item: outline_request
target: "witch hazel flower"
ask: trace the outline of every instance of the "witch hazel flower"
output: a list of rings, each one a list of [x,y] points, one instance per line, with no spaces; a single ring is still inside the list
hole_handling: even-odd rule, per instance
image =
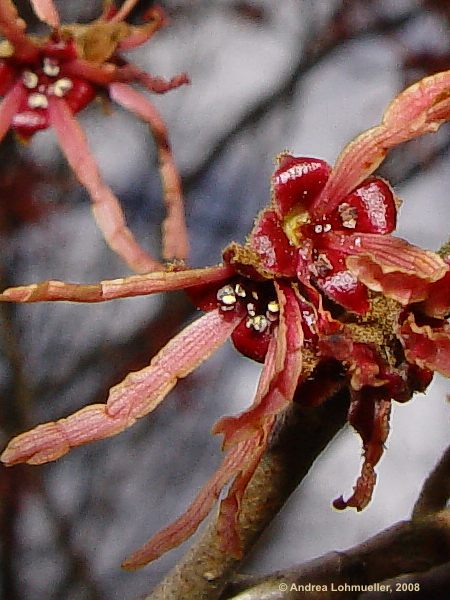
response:
[[[344,382],[352,393],[348,419],[362,439],[364,455],[361,473],[349,499],[338,498],[333,504],[340,510],[348,506],[361,510],[369,503],[376,480],[375,467],[382,454],[389,429],[391,401],[405,402],[417,391],[425,390],[435,371],[450,377],[450,333],[447,318],[450,311],[450,253],[439,255],[391,235],[395,227],[398,202],[388,182],[372,175],[390,147],[436,129],[450,117],[450,70],[425,79],[404,91],[388,108],[380,125],[363,133],[346,147],[332,169],[324,160],[281,154],[272,181],[272,199],[258,217],[244,245],[232,243],[224,251],[222,264],[201,269],[177,269],[84,285],[50,281],[4,290],[1,300],[23,302],[55,301],[94,302],[182,289],[205,314],[178,334],[153,359],[148,367],[130,374],[110,391],[106,404],[94,404],[56,422],[45,423],[12,439],[0,458],[7,466],[19,463],[39,464],[57,459],[76,446],[115,435],[155,409],[175,385],[230,338],[239,352],[263,364],[253,404],[241,414],[220,419],[212,431],[223,435],[224,461],[181,517],[153,537],[123,563],[127,569],[142,566],[187,539],[208,514],[225,486],[229,486],[226,497],[221,501],[217,529],[225,549],[238,556],[241,546],[236,523],[244,493],[271,439],[278,418],[294,400],[311,407],[326,399],[334,381]]]
[[[153,104],[129,84],[138,84],[145,90],[156,93],[164,93],[189,81],[184,73],[168,81],[150,75],[123,59],[121,52],[135,48],[146,42],[165,22],[164,12],[156,7],[147,12],[145,24],[138,26],[129,25],[124,20],[139,0],[126,0],[118,10],[111,2],[106,2],[103,14],[92,23],[61,25],[52,0],[32,0],[31,4],[39,18],[51,28],[50,33],[42,36],[28,35],[13,3],[9,0],[0,0],[0,31],[6,39],[0,42],[0,95],[4,97],[0,107],[0,141],[10,128],[22,139],[27,140],[37,132],[50,127],[54,130],[60,146],[77,178],[90,194],[94,216],[108,244],[134,271],[143,272],[162,267],[138,243],[128,228],[118,199],[102,179],[84,134],[74,116],[97,98],[115,102],[147,122],[156,144],[167,216],[163,224],[163,256],[168,259],[186,259],[188,247],[179,174],[173,160],[165,124]]]

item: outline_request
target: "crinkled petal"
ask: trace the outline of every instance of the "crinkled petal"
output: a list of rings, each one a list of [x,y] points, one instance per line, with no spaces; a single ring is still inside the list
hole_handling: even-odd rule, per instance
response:
[[[51,27],[56,28],[60,26],[59,16],[55,5],[54,4],[53,0],[30,0],[33,10],[40,20],[46,23]]]
[[[360,511],[366,507],[371,499],[376,480],[374,468],[381,457],[389,431],[389,420],[391,408],[391,400],[383,397],[383,392],[379,393],[375,390],[366,389],[362,392],[354,392],[349,412],[349,421],[362,438],[364,451],[364,461],[362,467],[361,474],[356,483],[353,493],[349,499],[345,501],[342,496],[333,502],[334,507],[340,511],[348,507],[353,507]]]
[[[237,526],[241,504],[248,485],[256,470],[267,447],[269,436],[276,421],[276,416],[266,417],[259,431],[255,431],[253,435],[248,441],[250,443],[240,471],[233,482],[226,498],[221,502],[219,514],[216,527],[222,548],[229,554],[237,558],[242,558],[242,548]]]
[[[421,367],[438,372],[447,377],[450,377],[450,326],[447,322],[437,325],[432,321],[432,324],[418,325],[412,312],[398,329],[398,336],[404,348],[405,354],[408,361]]]
[[[101,302],[117,298],[129,297],[183,289],[209,283],[218,282],[225,280],[234,273],[233,269],[225,264],[216,266],[198,269],[188,269],[179,271],[153,272],[143,275],[137,275],[124,278],[103,281],[97,284],[73,284],[54,280],[6,289],[0,296],[0,301],[24,302],[59,301],[86,302]]]
[[[144,272],[158,269],[162,266],[146,252],[138,243],[126,225],[123,213],[118,200],[111,190],[101,179],[97,165],[88,145],[84,134],[64,100],[54,97],[49,97],[49,114],[50,122],[56,133],[60,145],[71,167],[82,185],[89,191],[93,204],[93,212],[99,226],[107,242],[114,251],[125,260],[132,269],[139,272]]]
[[[302,366],[302,358],[301,351],[303,344],[302,319],[299,305],[295,294],[289,286],[280,283],[275,284],[280,308],[280,316],[276,340],[271,342],[254,403],[248,410],[235,417],[224,417],[217,422],[213,429],[213,433],[222,433],[224,437],[224,447],[227,448],[258,431],[267,418],[279,414],[291,402],[301,374]]]
[[[192,535],[210,511],[224,486],[240,472],[246,468],[247,456],[252,454],[255,446],[259,446],[259,441],[255,438],[241,442],[227,453],[220,467],[202,489],[187,510],[174,522],[153,536],[150,540],[123,562],[122,567],[131,570],[141,567],[154,560],[168,551],[176,547]]]
[[[427,296],[421,308],[426,315],[438,318],[444,318],[450,314],[450,268],[443,278],[429,285]]]
[[[109,92],[112,99],[144,120],[148,125],[154,138],[158,153],[159,167],[167,216],[162,225],[163,233],[163,256],[168,259],[184,259],[188,256],[189,246],[184,210],[184,203],[181,188],[181,179],[174,162],[165,124],[155,107],[141,94],[126,84],[120,83],[114,83],[109,86]]]
[[[229,436],[229,443],[225,445],[226,455],[219,469],[202,489],[185,513],[173,523],[158,533],[146,544],[123,563],[124,567],[130,569],[138,568],[157,558],[169,550],[177,546],[192,535],[210,511],[224,486],[234,479],[227,496],[221,503],[217,527],[218,534],[226,551],[236,556],[240,555],[241,549],[236,527],[236,521],[242,499],[248,484],[266,448],[269,435],[275,422],[275,415],[270,410],[264,418],[254,422],[252,426],[245,425],[245,435]],[[280,344],[280,333],[277,339],[273,338],[261,376],[255,401],[253,407],[262,402],[270,392],[270,387],[276,374],[280,373],[287,351],[285,339]],[[222,419],[218,424],[217,433],[221,422],[226,429],[226,419]]]
[[[99,404],[88,406],[68,417],[55,422],[43,424],[14,438],[8,445],[1,457],[2,462],[8,466],[22,462],[38,464],[54,460],[67,453],[71,448],[114,435],[133,425],[135,421],[154,410],[176,384],[177,380],[186,376],[196,368],[227,340],[239,320],[237,316],[224,319],[219,311],[212,311],[191,324],[170,341],[152,360],[149,366],[139,371],[130,373],[123,381],[111,389],[106,404]]]
[[[443,122],[449,119],[450,111],[449,99],[450,89],[450,71],[445,71],[425,78],[403,91],[389,106],[385,112],[381,124],[361,134],[346,147],[339,157],[324,188],[313,205],[312,210],[315,217],[330,213],[354,188],[371,174],[380,165],[389,149],[399,144],[429,132],[436,131]]]
[[[427,297],[429,284],[442,278],[449,268],[439,255],[410,244],[405,240],[388,235],[368,234],[355,234],[344,236],[329,236],[329,247],[350,255],[346,259],[346,265],[356,278],[373,291],[381,292],[386,296],[394,299],[403,304],[420,301]]]
[[[160,6],[155,6],[145,13],[145,23],[137,26],[129,26],[129,31],[126,38],[120,41],[118,45],[118,51],[124,51],[129,50],[137,47],[143,44],[151,38],[154,34],[157,31],[167,23],[166,15]],[[124,12],[127,7],[125,2],[120,9],[109,21],[116,21],[123,20],[126,16]],[[137,0],[131,0],[130,5],[133,1]]]

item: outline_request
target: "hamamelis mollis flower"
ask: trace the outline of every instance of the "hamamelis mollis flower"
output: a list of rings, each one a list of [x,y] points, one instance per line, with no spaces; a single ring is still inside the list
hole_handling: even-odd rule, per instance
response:
[[[57,459],[73,447],[117,434],[157,407],[180,378],[185,377],[230,337],[239,352],[264,364],[252,406],[240,415],[221,418],[212,431],[223,434],[225,455],[222,464],[181,517],[160,532],[124,563],[128,569],[144,565],[188,538],[209,512],[225,485],[231,486],[221,503],[217,527],[226,550],[239,556],[240,542],[236,527],[240,505],[248,484],[270,440],[277,418],[293,400],[312,406],[325,399],[333,379],[345,378],[351,392],[349,421],[362,437],[364,453],[363,469],[350,498],[335,500],[336,508],[354,507],[361,511],[370,500],[376,479],[374,468],[380,458],[388,434],[391,400],[407,401],[415,391],[425,390],[435,371],[450,377],[450,330],[446,319],[450,311],[449,251],[441,255],[421,249],[391,235],[395,227],[398,201],[388,183],[371,175],[391,146],[438,128],[450,115],[450,71],[425,79],[403,92],[388,108],[380,125],[366,132],[346,147],[333,169],[322,160],[281,154],[272,181],[272,200],[260,214],[244,246],[234,243],[224,249],[222,265],[199,269],[179,269],[86,285],[51,281],[5,290],[2,300],[21,302],[56,300],[95,302],[185,288],[196,305],[206,313],[171,340],[143,370],[129,374],[122,382],[111,389],[107,403],[88,406],[66,418],[37,427],[13,439],[1,457],[6,466],[22,462],[37,464]]]
[[[167,217],[163,224],[163,256],[168,259],[186,259],[188,246],[179,176],[172,157],[165,124],[152,103],[129,84],[137,83],[150,92],[163,93],[188,82],[186,75],[181,74],[168,81],[151,76],[125,60],[119,53],[139,46],[148,40],[164,23],[164,14],[160,8],[155,8],[146,13],[147,22],[140,26],[131,26],[123,21],[139,0],[126,0],[118,11],[111,2],[106,2],[103,14],[94,23],[61,25],[52,0],[32,0],[33,7],[40,18],[51,27],[51,32],[44,36],[26,35],[24,24],[10,0],[0,0],[0,31],[6,39],[0,43],[0,95],[4,97],[0,107],[0,141],[10,128],[22,139],[28,139],[40,130],[53,127],[60,146],[76,176],[91,196],[94,216],[109,245],[137,272],[144,272],[162,267],[138,243],[127,226],[118,199],[102,179],[84,133],[73,116],[98,97],[113,101],[135,114],[149,125],[157,146]]]

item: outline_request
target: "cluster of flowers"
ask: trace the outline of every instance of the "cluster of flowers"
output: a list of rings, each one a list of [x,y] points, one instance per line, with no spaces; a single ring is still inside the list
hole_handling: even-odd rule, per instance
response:
[[[94,216],[109,245],[136,272],[145,272],[162,266],[142,248],[126,225],[119,201],[102,179],[84,133],[73,116],[100,96],[105,102],[114,101],[146,122],[152,132],[157,148],[167,217],[163,225],[163,256],[168,259],[186,259],[188,248],[180,180],[172,156],[165,125],[153,104],[130,84],[136,83],[150,92],[164,93],[188,82],[187,75],[181,74],[168,81],[150,75],[126,61],[120,53],[141,46],[166,22],[161,8],[152,8],[145,16],[147,21],[141,26],[129,25],[123,21],[139,0],[127,0],[118,11],[111,2],[106,2],[103,14],[95,21],[89,24],[61,25],[52,0],[32,0],[32,6],[39,17],[52,28],[46,36],[26,35],[24,22],[19,18],[12,0],[0,0],[0,32],[5,38],[0,44],[0,95],[4,97],[0,107],[0,141],[11,127],[21,139],[28,139],[38,131],[52,127],[58,139],[59,144],[77,178],[90,194]]]
[[[223,488],[229,484],[227,496],[220,504],[218,527],[224,547],[239,556],[240,544],[236,523],[243,495],[268,445],[278,416],[289,406],[295,394],[300,402],[314,406],[319,396],[311,382],[324,365],[335,366],[340,378],[344,372],[352,396],[348,419],[362,438],[364,457],[361,474],[350,498],[334,500],[336,509],[352,506],[361,511],[370,501],[376,477],[374,469],[381,456],[389,428],[391,400],[406,402],[415,391],[424,391],[436,371],[450,377],[450,250],[448,246],[439,254],[419,248],[393,235],[399,202],[387,181],[373,175],[389,148],[435,129],[450,118],[450,70],[425,79],[402,92],[386,110],[381,124],[361,134],[344,149],[333,168],[320,159],[281,154],[271,182],[272,190],[270,204],[259,214],[244,246],[232,242],[224,251],[221,265],[194,270],[176,265],[165,270],[87,285],[51,281],[7,289],[0,296],[3,301],[25,302],[54,301],[95,302],[166,291],[185,289],[197,307],[206,313],[171,340],[143,370],[131,373],[110,391],[107,403],[88,406],[64,419],[41,425],[13,439],[1,456],[5,465],[20,463],[39,464],[59,458],[75,446],[117,434],[157,407],[180,378],[185,377],[229,338],[239,352],[264,364],[252,407],[238,416],[221,418],[212,431],[223,435],[224,460],[182,517],[156,535],[123,564],[130,569],[146,564],[190,536],[209,512]],[[53,124],[58,122],[62,109],[45,113]],[[21,79],[19,97],[31,98]],[[328,382],[322,377],[319,383],[326,388]],[[325,370],[333,378],[333,368]]]

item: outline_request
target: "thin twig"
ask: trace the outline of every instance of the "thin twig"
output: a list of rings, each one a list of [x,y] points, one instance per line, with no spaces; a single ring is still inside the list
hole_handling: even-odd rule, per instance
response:
[[[352,594],[350,589],[345,589],[338,593],[338,586],[356,586],[364,586],[403,574],[421,572],[450,561],[450,508],[420,520],[399,522],[364,542],[344,552],[331,552],[319,558],[286,570],[278,571],[268,576],[260,577],[242,577],[229,586],[222,600],[283,600],[306,597],[300,586],[309,584],[322,585],[327,588],[320,591],[320,598],[324,600],[349,599],[358,597],[360,592]],[[287,584],[287,591],[280,591],[280,584]]]
[[[391,579],[382,582],[382,585],[388,586],[391,591],[388,598],[394,600],[398,598],[405,600],[409,598],[420,600],[427,600],[432,598],[434,600],[447,600],[450,587],[450,562],[446,563],[422,573],[415,573],[404,575]],[[386,592],[375,591],[364,593],[358,596],[358,600],[386,600]]]
[[[298,60],[286,78],[276,90],[261,98],[250,107],[236,123],[217,140],[213,147],[204,157],[200,165],[193,171],[182,178],[183,188],[186,193],[195,187],[211,167],[211,164],[228,151],[229,146],[242,131],[260,122],[278,103],[290,99],[301,78],[316,66],[332,52],[349,41],[392,31],[406,24],[422,13],[422,8],[416,8],[405,14],[391,18],[384,17],[375,19],[372,23],[366,23],[358,29],[349,29],[332,26],[339,21],[350,8],[350,3],[345,2],[342,6],[324,26],[321,32],[314,32],[314,36],[301,47],[298,52]]]

